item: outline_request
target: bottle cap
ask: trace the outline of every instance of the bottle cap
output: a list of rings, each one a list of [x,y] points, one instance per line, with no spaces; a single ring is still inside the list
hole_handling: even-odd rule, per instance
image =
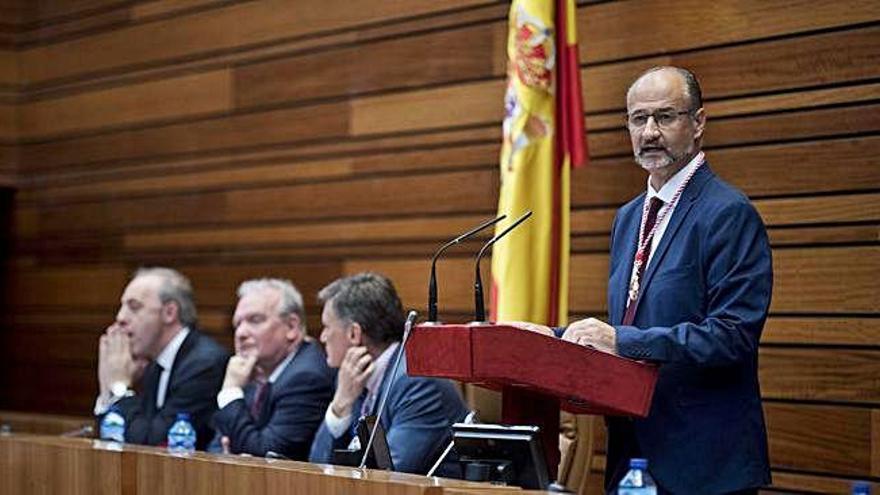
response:
[[[630,461],[630,469],[640,469],[645,470],[648,466],[648,460],[644,458],[632,458]]]
[[[870,484],[867,482],[859,481],[852,484],[852,495],[870,495]]]
[[[176,420],[183,420],[190,421],[190,414],[187,412],[178,412],[176,415]]]

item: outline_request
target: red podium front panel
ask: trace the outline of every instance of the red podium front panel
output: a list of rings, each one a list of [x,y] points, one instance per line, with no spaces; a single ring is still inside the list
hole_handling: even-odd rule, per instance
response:
[[[559,407],[570,412],[644,417],[648,414],[658,371],[656,366],[605,353],[537,333],[502,325],[439,325],[425,324],[414,327],[406,348],[408,374],[416,376],[444,377],[503,391],[502,421],[507,424],[527,424],[541,427],[547,464],[551,477],[555,478],[560,455],[558,445]]]
[[[570,412],[644,417],[648,414],[658,371],[656,366],[620,357],[536,333],[502,325],[419,325],[414,328],[406,349],[408,372],[413,375],[450,378],[499,390],[505,387],[522,388],[559,399],[562,408]]]

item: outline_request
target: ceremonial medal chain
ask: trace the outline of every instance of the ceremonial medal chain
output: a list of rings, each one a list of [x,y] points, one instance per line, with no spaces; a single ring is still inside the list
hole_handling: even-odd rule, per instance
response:
[[[643,206],[643,211],[639,227],[639,239],[631,273],[628,295],[628,300],[627,307],[635,301],[638,297],[640,288],[640,284],[638,278],[638,272],[642,265],[647,262],[648,254],[648,248],[657,230],[667,214],[673,209],[690,180],[696,172],[703,164],[705,160],[701,159],[697,166],[692,169],[676,191],[673,197],[658,214],[653,226],[649,233],[645,234],[644,229],[649,211],[649,198],[646,196]]]

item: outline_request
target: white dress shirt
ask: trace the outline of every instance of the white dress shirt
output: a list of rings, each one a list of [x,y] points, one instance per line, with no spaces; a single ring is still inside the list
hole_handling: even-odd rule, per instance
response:
[[[162,367],[162,371],[160,376],[156,398],[156,405],[157,409],[161,409],[165,401],[170,375],[176,356],[185,339],[189,332],[189,328],[182,328],[165,347],[156,359],[156,363]]]
[[[651,198],[657,197],[664,202],[664,206],[659,211],[663,212],[674,198],[676,192],[681,185],[691,173],[704,159],[705,154],[701,151],[684,167],[674,175],[656,192],[648,176],[646,202],[650,202]],[[658,225],[652,240],[647,263],[646,262],[645,269],[649,266],[654,253],[659,244],[673,214],[674,210],[677,205],[672,205],[671,209],[666,213]]]

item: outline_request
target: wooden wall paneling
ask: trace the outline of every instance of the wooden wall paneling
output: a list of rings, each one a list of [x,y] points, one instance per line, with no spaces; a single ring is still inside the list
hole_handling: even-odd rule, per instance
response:
[[[373,269],[392,276],[407,306],[423,307],[429,253],[444,239],[495,213],[507,6],[482,0],[432,2],[296,2],[151,2],[93,8],[62,16],[74,3],[58,0],[55,21],[33,24],[19,32],[19,53],[0,51],[0,81],[11,104],[20,96],[26,142],[0,149],[0,163],[22,161],[7,314],[0,320],[2,347],[22,349],[0,373],[0,386],[19,407],[87,413],[94,398],[94,338],[112,316],[131,269],[145,262],[178,266],[194,280],[204,328],[228,346],[235,286],[244,278],[262,275],[290,276],[303,292],[313,335],[320,328],[315,291],[341,274]],[[577,10],[592,165],[573,173],[571,314],[604,316],[610,222],[617,207],[644,189],[644,173],[634,164],[621,120],[626,86],[641,69],[666,62],[688,66],[701,76],[710,120],[706,144],[713,170],[751,196],[768,227],[774,253],[776,288],[761,348],[760,369],[777,491],[845,492],[851,478],[880,475],[880,390],[878,361],[878,265],[880,168],[874,161],[880,142],[877,56],[880,4],[863,0],[773,3],[737,0],[707,5],[688,0],[660,7],[647,0],[585,3]],[[439,265],[443,318],[466,322],[472,313],[472,254],[478,239],[456,250]],[[42,393],[13,387],[27,369]],[[588,476],[595,484],[604,458],[598,456]],[[642,30],[646,18],[663,21]],[[484,281],[489,281],[489,259],[484,260]]]
[[[89,35],[99,31],[115,29],[125,25],[129,22],[130,18],[129,8],[124,4],[130,2],[122,2],[117,8],[107,8],[82,12],[77,12],[53,19],[41,19],[18,30],[15,35],[15,41],[17,48],[22,49],[38,45]],[[49,10],[55,10],[51,8],[42,9],[44,14]]]
[[[816,473],[834,473],[847,476],[866,477],[871,475],[871,416],[878,410],[865,408],[766,402],[764,406],[767,425],[770,453],[774,468],[791,469]]]
[[[828,477],[794,473],[788,472],[773,472],[773,488],[781,490],[796,490],[800,493],[809,493],[826,494],[847,495],[851,493],[852,479],[845,479],[834,477]],[[872,486],[872,490],[877,490],[880,486],[875,481],[869,485]]]
[[[763,347],[760,352],[759,375],[763,397],[777,399],[851,402],[865,404],[880,404],[880,351],[874,349],[800,348]]]
[[[489,127],[448,131],[427,134],[401,135],[361,141],[330,141],[259,150],[232,150],[213,155],[191,158],[154,160],[150,162],[97,167],[80,170],[57,170],[37,176],[30,175],[20,196],[23,203],[28,203],[37,198],[46,198],[57,204],[54,191],[72,188],[71,194],[57,194],[61,198],[69,196],[81,199],[115,190],[115,182],[107,187],[106,183],[130,178],[137,179],[156,177],[169,177],[191,173],[238,173],[223,185],[246,185],[248,170],[255,169],[254,175],[260,176],[261,166],[297,164],[352,159],[356,170],[368,168],[374,172],[430,168],[433,164],[444,167],[465,166],[483,162],[495,164],[500,148],[500,129],[493,125]],[[142,191],[180,189],[180,185],[171,183],[165,188],[148,183]],[[142,192],[138,185],[128,186],[123,182],[120,187],[124,193]],[[326,163],[318,168],[331,169],[327,174],[320,174],[316,171],[314,175],[334,175],[333,166]],[[468,150],[468,146],[486,146],[475,154]],[[209,182],[202,189],[210,189],[220,184]],[[468,157],[479,154],[483,157],[478,161]],[[443,156],[456,156],[447,161]],[[195,186],[202,187],[196,179]]]
[[[65,231],[88,235],[92,232],[164,226],[217,225],[227,222],[245,225],[260,221],[353,217],[374,217],[378,215],[404,214],[490,212],[496,207],[492,192],[497,183],[497,173],[493,170],[480,172],[450,172],[427,176],[371,177],[343,182],[320,182],[281,187],[198,194],[191,194],[66,205],[40,210],[40,231],[44,233]],[[360,188],[361,193],[351,194],[352,187]]]
[[[403,245],[401,253],[427,253],[431,251],[429,241],[440,242],[489,217],[487,213],[477,215],[407,218],[383,220],[339,221],[333,220],[311,223],[254,225],[204,228],[200,227],[153,231],[126,232],[123,239],[111,242],[112,248],[136,255],[146,251],[167,252],[245,249],[290,248],[289,253],[306,254],[311,246],[314,252],[332,256],[333,247],[341,249],[350,256],[363,251],[368,257],[377,244],[393,250],[398,245]],[[876,211],[871,206],[877,199],[873,194],[758,200],[755,204],[770,229],[771,244],[778,246],[816,242],[814,228],[788,228],[781,231],[773,227],[798,221],[798,225],[827,222],[855,222],[876,219]],[[573,211],[572,219],[573,251],[606,251],[614,208]],[[821,227],[829,232],[828,244],[876,240],[880,227],[872,224],[838,227]],[[94,239],[90,237],[79,240],[67,239],[63,247],[67,253],[78,242],[84,241],[86,245],[107,243],[109,239]],[[865,232],[862,238],[846,236],[846,232]],[[360,245],[371,245],[365,250],[346,250]],[[785,235],[781,241],[776,240],[779,235]]]
[[[16,51],[4,48],[0,50],[0,86],[9,86],[16,87],[19,82],[19,57]]]
[[[64,266],[52,269],[39,267],[32,269],[12,269],[6,278],[7,298],[7,307],[45,306],[59,303],[71,307],[97,306],[104,307],[109,303],[117,303],[130,271],[122,266]]]
[[[22,165],[34,172],[75,164],[79,166],[99,166],[98,162],[129,160],[139,158],[154,158],[172,154],[189,154],[202,151],[220,151],[236,148],[342,137],[348,132],[348,106],[343,103],[332,103],[311,107],[287,109],[236,115],[230,117],[183,123],[170,124],[139,130],[123,130],[91,136],[22,146]]]
[[[876,3],[866,0],[842,3],[831,0],[811,2],[809,9],[801,9],[797,0],[769,3],[758,0],[745,0],[708,5],[696,0],[679,1],[672,4],[660,4],[647,0],[627,2],[604,2],[579,8],[577,18],[579,38],[585,41],[580,44],[580,59],[589,63],[604,62],[632,57],[633,47],[651,47],[658,51],[690,50],[696,48],[763,38],[875,21],[880,17],[880,10]],[[650,29],[644,29],[645,19],[654,20]]]
[[[753,197],[776,195],[819,193],[861,190],[872,191],[880,181],[880,165],[872,157],[880,142],[876,136],[717,149],[707,151],[710,166],[720,177]],[[636,196],[645,186],[644,172],[629,158],[594,159],[588,167],[574,171],[572,175],[572,207],[615,205],[623,203]],[[797,173],[788,173],[795,162],[797,166]]]
[[[67,96],[61,98],[24,103],[20,107],[22,137],[26,139],[45,138],[55,135],[75,133],[79,134],[99,129],[128,124],[142,125],[174,118],[178,119],[230,111],[232,107],[232,80],[229,70],[219,70],[210,72],[184,76]]]
[[[132,19],[143,22],[144,21],[173,16],[178,16],[183,13],[198,9],[211,8],[223,8],[228,2],[225,0],[151,0],[153,1],[140,2],[133,5],[129,8]]]
[[[95,420],[89,416],[52,415],[46,414],[24,413],[9,411],[0,411],[0,424],[10,425],[12,432],[18,433],[31,433],[47,435],[58,435],[77,430],[84,426],[92,426]],[[10,492],[0,490],[4,493],[10,493]]]
[[[699,75],[704,97],[708,100],[736,96],[747,96],[756,92],[768,92],[828,85],[829,82],[844,83],[868,82],[877,76],[878,66],[875,59],[878,48],[877,27],[812,35],[789,39],[763,41],[759,43],[691,51],[581,69],[585,111],[589,113],[624,108],[626,88],[641,71],[657,65],[676,65],[686,67]],[[803,67],[821,67],[823,70],[803,70]]]
[[[704,107],[710,120],[709,129],[713,128],[721,117],[750,116],[756,114],[763,114],[785,112],[796,110],[807,110],[835,106],[875,102],[880,88],[880,83],[872,83],[868,82],[851,85],[826,88],[807,88],[781,93],[761,94],[754,96],[741,96],[708,101],[704,101]],[[613,137],[612,142],[620,137],[619,133],[600,133],[595,131],[624,131],[623,111],[618,110],[601,113],[594,113],[586,115],[586,127],[595,138],[601,143]],[[591,156],[597,156],[592,146],[590,150]]]
[[[33,186],[19,193],[21,203],[32,203],[39,200],[54,204],[66,201],[106,200],[108,196],[123,195],[130,197],[152,194],[191,191],[195,186],[201,191],[275,185],[329,179],[340,179],[351,176],[389,172],[393,173],[424,172],[434,169],[471,169],[480,165],[493,165],[498,158],[498,144],[494,144],[451,145],[444,147],[408,151],[349,153],[331,158],[277,158],[258,160],[241,160],[220,168],[197,167],[195,171],[184,170],[176,173],[171,169],[157,176],[154,170],[145,175],[139,170],[121,170],[117,174],[104,177],[87,176],[92,180],[70,180],[67,184],[60,182],[44,186]]]
[[[309,184],[297,187],[297,193],[308,199],[309,209],[299,212],[287,210],[286,205],[292,210],[300,203],[283,188],[261,191],[258,195],[251,191],[232,191],[228,194],[229,220],[245,222],[260,219],[287,219],[307,216],[311,218],[350,216],[360,217],[391,214],[395,212],[404,214],[491,211],[496,207],[492,192],[497,186],[497,171],[450,172],[427,176],[371,177],[345,183]]]
[[[709,162],[714,171],[724,179],[741,189],[752,197],[772,195],[819,193],[860,190],[874,190],[880,179],[880,164],[868,157],[880,144],[880,137],[869,137],[838,139],[787,144],[718,149],[708,153]],[[791,173],[793,164],[797,164],[796,173]]]
[[[498,76],[493,72],[494,34],[499,25],[486,23],[373,42],[357,44],[324,51],[242,65],[235,69],[236,102],[239,107],[247,107],[341,95],[351,95],[389,89],[441,84],[470,79]]]
[[[805,313],[877,313],[880,309],[880,290],[876,282],[880,276],[880,262],[873,261],[880,253],[880,246],[870,246],[846,248],[840,247],[791,249],[779,249],[774,252],[774,290],[770,312]]]
[[[871,454],[871,475],[875,477],[880,477],[880,410],[874,409],[876,410],[872,410],[871,419],[871,443],[872,447]]]
[[[855,225],[853,226],[829,226],[792,229],[770,229],[769,236],[772,244],[776,246],[813,244],[814,245],[829,245],[843,243],[874,243],[880,236],[880,225]]]
[[[835,317],[783,316],[771,316],[767,321],[760,341],[765,344],[787,344],[857,346],[876,346],[880,340],[880,319],[868,317],[839,316]]]
[[[493,80],[486,82],[467,83],[431,89],[387,95],[360,98],[352,101],[352,116],[350,132],[355,136],[430,129],[500,122],[503,115],[502,99],[504,92],[504,81]]]
[[[277,226],[243,227],[224,229],[196,229],[173,232],[164,231],[126,234],[125,239],[126,249],[136,252],[153,249],[191,249],[290,245],[298,242],[326,247],[343,244],[407,242],[420,239],[441,242],[468,230],[491,216],[485,214],[448,217],[424,217],[397,219],[326,222],[311,224],[286,224]]]
[[[713,112],[714,107],[710,102],[705,105],[709,119],[704,140],[704,149],[709,150],[720,147],[726,147],[773,142],[788,141],[872,133],[880,130],[880,119],[864,113],[877,107],[873,105],[817,109],[808,108],[775,114],[743,115],[724,116]],[[591,159],[629,155],[632,151],[628,133],[621,124],[623,112],[614,112],[614,125],[609,129],[590,129],[587,136]],[[810,92],[803,92],[802,104],[811,105]]]
[[[855,138],[812,143],[800,143],[717,150],[710,154],[711,165],[721,177],[744,189],[749,195],[759,195],[832,191],[836,190],[871,189],[880,181],[880,168],[871,158],[873,149],[877,147],[877,138]],[[572,197],[575,206],[615,204],[635,195],[643,185],[642,172],[628,158],[619,160],[596,160],[588,167],[574,172]],[[55,217],[50,209],[43,212],[44,224],[50,231],[56,223],[62,229],[72,227],[66,216],[84,208],[62,208],[60,217]],[[231,214],[233,219],[249,215],[262,207],[247,202],[250,192],[232,191],[229,195],[231,202],[248,203]],[[110,224],[89,212],[79,226],[88,227],[90,222],[106,226]],[[798,163],[799,173],[780,176],[778,170],[787,170],[788,163]],[[267,212],[263,218],[294,217],[287,212]],[[484,194],[492,194],[495,182],[485,175],[488,180]],[[316,184],[299,186],[302,191],[330,187]],[[834,163],[836,172],[833,177],[823,173],[830,163]],[[107,213],[119,217],[121,205],[117,204]],[[438,207],[450,198],[438,196],[433,206]],[[217,219],[220,205],[215,201],[211,217]],[[132,219],[132,226],[149,224],[144,220]],[[180,201],[191,202],[198,199],[184,196]],[[443,190],[442,179],[441,175],[435,184]],[[137,208],[131,215],[144,217]],[[433,211],[448,211],[448,208],[433,208]],[[380,187],[379,180],[372,179]],[[279,199],[277,194],[271,201]],[[446,177],[457,176],[449,173]],[[279,190],[279,195],[286,195]]]
[[[815,223],[858,222],[873,221],[880,221],[880,193],[864,193],[798,198],[784,198],[760,200],[753,202],[766,224],[775,226],[786,225],[797,225]]]
[[[217,160],[186,161],[182,163],[162,162],[155,167],[122,168],[116,171],[86,171],[74,178],[68,176],[56,178],[50,182],[33,183],[19,193],[20,203],[25,204],[41,200],[55,205],[65,201],[104,200],[109,196],[122,195],[129,197],[172,192],[222,190],[259,186],[266,186],[380,173],[426,172],[433,169],[467,169],[482,165],[493,165],[497,162],[500,145],[496,142],[485,144],[453,143],[424,146],[415,149],[399,148],[387,151],[380,149],[349,150],[326,157],[326,153],[318,157],[300,153],[262,153],[252,159],[247,153],[240,158],[230,157],[217,164]]]
[[[18,137],[19,131],[19,109],[16,104],[0,103],[0,143],[8,143],[13,146]]]
[[[358,25],[428,14],[448,9],[485,4],[486,0],[444,0],[428,3],[417,0],[407,0],[392,3],[372,0],[323,0],[292,3],[284,0],[269,0],[262,2],[234,3],[223,8],[204,11],[187,16],[173,17],[160,21],[134,25],[130,27],[49,45],[30,48],[22,52],[25,69],[23,80],[30,82],[43,82],[50,80],[77,77],[182,58],[198,56],[272,41],[279,38],[300,36],[318,32],[351,28]]]
[[[86,415],[93,409],[98,390],[96,365],[85,367],[60,365],[55,363],[44,363],[39,366],[31,366],[11,360],[0,367],[0,382],[5,392],[0,398],[0,406],[5,409],[38,411],[44,413],[74,413]],[[18,386],[22,383],[32,384],[26,387]]]
[[[111,317],[105,318],[103,327],[96,327],[92,329],[79,331],[58,326],[36,328],[18,327],[20,331],[14,331],[10,328],[4,328],[0,335],[0,341],[10,349],[17,349],[16,355],[12,358],[18,366],[40,366],[44,364],[54,364],[64,366],[95,366],[97,353],[99,336],[112,321],[112,311]]]
[[[785,312],[824,314],[870,313],[877,312],[880,299],[875,282],[880,276],[880,263],[871,260],[880,259],[877,246],[844,248],[840,247],[784,249],[774,252],[774,290],[770,312]],[[604,254],[580,254],[571,257],[571,311],[585,313],[600,313],[605,312],[608,256]],[[378,271],[387,270],[392,278],[404,288],[400,290],[402,297],[419,299],[426,286],[427,277],[414,267],[427,263],[423,260],[395,260],[367,259],[345,264],[345,273],[362,270],[372,264]],[[471,284],[467,275],[471,261],[467,258],[446,260],[446,266],[460,277],[450,279],[445,307],[466,312],[472,303]]]

